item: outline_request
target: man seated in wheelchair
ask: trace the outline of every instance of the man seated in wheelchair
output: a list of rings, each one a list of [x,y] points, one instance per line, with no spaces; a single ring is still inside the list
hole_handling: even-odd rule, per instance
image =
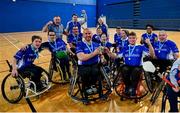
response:
[[[145,55],[150,55],[152,58],[154,55],[154,50],[151,44],[149,39],[145,40],[149,48],[149,50],[143,45],[136,45],[137,38],[135,33],[133,32],[132,31],[129,35],[128,42],[129,40],[129,45],[125,47],[118,53],[118,57],[123,57],[124,61],[124,66],[122,68],[122,73],[123,81],[125,85],[125,95],[130,96],[136,96],[136,92],[137,86],[139,82],[140,78],[140,74],[141,75],[143,71],[142,66],[142,57]]]
[[[160,68],[159,71],[161,73],[166,71],[167,69],[167,67],[172,66],[173,61],[177,59],[179,56],[179,51],[175,43],[175,42],[172,41],[167,39],[168,36],[167,35],[165,31],[160,31],[159,34],[158,41],[154,42],[153,46],[155,53],[156,58],[151,60],[153,61],[152,62],[155,66]]]
[[[128,37],[129,33],[129,31],[127,30],[121,30],[120,33],[121,38],[120,39],[117,43],[117,54],[125,47],[129,45]],[[115,61],[115,62],[117,66],[118,67],[119,67],[121,63],[119,62],[123,62],[123,59],[117,58]]]
[[[71,75],[69,67],[70,66],[69,64],[69,60],[67,52],[68,51],[72,53],[72,51],[68,48],[66,43],[61,39],[60,38],[56,38],[55,32],[51,30],[49,30],[48,33],[48,42],[46,42],[42,43],[41,48],[42,49],[47,49],[52,53],[52,57],[54,57],[54,61],[56,61],[53,64],[54,69],[56,70],[56,66],[55,63],[58,59],[60,62],[60,64],[59,64],[63,73],[63,76],[65,80],[67,80],[66,75],[66,70],[70,79]]]
[[[104,49],[105,47],[109,49],[109,52],[112,46],[112,43],[109,42],[107,37],[106,34],[102,34],[101,37],[100,41],[101,39],[100,47],[101,45],[101,50],[102,54],[104,52]],[[107,53],[104,53],[105,54],[101,55],[102,59],[104,59],[104,62],[102,62],[106,64],[106,65],[110,64],[110,59]]]
[[[19,50],[14,56],[13,62],[12,65],[12,76],[16,77],[17,76],[20,74],[23,78],[25,78],[27,77],[36,84],[36,87],[37,91],[40,91],[44,89],[43,85],[40,80],[42,71],[41,72],[41,67],[39,67],[33,64],[34,60],[38,58],[39,56],[39,47],[41,46],[42,38],[39,36],[34,35],[33,37],[32,35],[32,43],[27,46],[25,50]]]
[[[167,86],[167,93],[170,105],[170,111],[168,112],[178,112],[178,97],[180,97],[180,59],[178,59],[174,62],[169,75],[167,79],[171,81],[170,82],[175,86],[173,87],[172,87],[168,85]]]
[[[68,35],[67,40],[68,45],[69,43],[70,48],[73,53],[76,53],[76,49],[77,43],[82,41],[82,33],[79,33],[78,27],[76,26],[73,27],[73,32],[72,33]]]
[[[68,35],[67,40],[68,45],[69,43],[70,48],[73,53],[73,55],[74,55],[76,60],[77,60],[77,56],[75,56],[77,43],[82,41],[82,33],[79,33],[78,31],[78,27],[76,26],[74,26],[71,34]]]
[[[83,36],[85,40],[79,43],[78,44],[76,50],[77,55],[78,59],[78,74],[81,78],[82,84],[82,92],[84,96],[84,99],[86,103],[89,103],[88,96],[90,94],[99,93],[99,98],[103,98],[102,91],[101,76],[99,65],[98,67],[99,59],[100,59],[99,56],[101,53],[99,46],[101,46],[100,45],[94,42],[92,42],[92,33],[88,28],[84,30],[83,35]],[[98,81],[98,89],[96,86]],[[107,49],[106,47],[105,49]]]

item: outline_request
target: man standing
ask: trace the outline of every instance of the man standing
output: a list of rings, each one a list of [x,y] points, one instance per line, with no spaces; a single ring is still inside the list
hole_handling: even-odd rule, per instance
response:
[[[63,25],[61,24],[61,20],[60,16],[55,16],[53,19],[53,21],[49,21],[43,28],[42,31],[44,32],[48,32],[50,30],[55,32],[57,38],[61,38],[62,39],[63,34],[65,34]]]
[[[68,34],[72,33],[73,27],[77,26],[80,34],[81,32],[81,25],[83,25],[87,20],[87,16],[85,11],[83,12],[84,14],[83,13],[84,17],[83,15],[84,19],[85,20],[79,21],[78,20],[78,15],[77,14],[73,14],[72,16],[72,20],[68,22],[66,27],[66,31]]]
[[[157,35],[154,33],[153,34],[153,29],[154,27],[153,26],[148,24],[147,26],[146,24],[146,33],[142,34],[142,36],[140,37],[142,37],[140,42],[141,44],[145,44],[146,47],[148,47],[146,43],[145,42],[146,39],[150,39],[151,44],[153,45],[158,39]]]

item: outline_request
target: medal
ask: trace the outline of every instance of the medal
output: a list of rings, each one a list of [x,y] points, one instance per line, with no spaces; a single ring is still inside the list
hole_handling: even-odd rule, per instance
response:
[[[37,58],[39,58],[38,51],[38,49],[34,50],[36,49],[31,45],[31,49],[33,50],[34,54],[36,57]]]
[[[92,41],[90,45],[90,47],[86,41],[84,41],[87,47],[91,54],[93,51],[94,51]]]
[[[150,34],[146,33],[147,38],[150,39],[152,38],[152,33]]]
[[[130,56],[131,57],[133,53],[133,51],[134,51],[136,46],[133,47],[131,51],[130,44],[129,46],[129,56],[128,60],[131,60]]]
[[[49,45],[51,46],[53,51],[56,52],[57,52],[57,44],[55,39],[54,43],[53,45],[53,41],[52,43],[49,39],[48,42],[49,40]]]
[[[164,41],[162,45],[160,41],[159,40],[159,44],[158,42],[159,46],[158,51],[159,49],[158,53],[162,52],[160,51],[164,45],[165,43]]]

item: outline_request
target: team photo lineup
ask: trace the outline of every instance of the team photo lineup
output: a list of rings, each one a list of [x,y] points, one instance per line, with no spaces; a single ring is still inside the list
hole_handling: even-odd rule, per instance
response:
[[[122,104],[127,101],[130,101],[129,106],[143,102],[143,98],[148,98],[149,103],[153,106],[154,104],[159,107],[159,112],[179,112],[180,80],[180,64],[178,43],[174,40],[169,39],[168,33],[165,29],[157,30],[155,25],[148,23],[144,26],[143,33],[137,33],[137,30],[127,29],[118,25],[114,29],[115,33],[111,31],[106,22],[107,17],[103,16],[98,17],[96,27],[94,28],[88,27],[89,23],[89,12],[83,9],[80,10],[81,15],[78,15],[78,12],[73,13],[65,25],[62,24],[63,20],[60,15],[56,15],[50,20],[43,25],[41,33],[46,34],[42,36],[35,32],[27,39],[27,43],[20,47],[11,58],[13,59],[5,59],[9,69],[7,75],[2,78],[1,87],[2,97],[7,103],[15,105],[21,102],[25,97],[29,107],[29,111],[36,112],[35,106],[33,106],[32,98],[42,99],[41,95],[43,95],[47,98],[46,94],[50,94],[54,87],[60,89],[66,87],[66,97],[71,99],[70,103],[74,103],[74,100],[86,107],[91,106],[95,104],[108,103],[116,97],[118,102]],[[44,50],[51,56],[48,59],[48,65],[44,66],[40,66],[36,64],[36,60],[40,60]],[[160,102],[156,104],[159,98]]]

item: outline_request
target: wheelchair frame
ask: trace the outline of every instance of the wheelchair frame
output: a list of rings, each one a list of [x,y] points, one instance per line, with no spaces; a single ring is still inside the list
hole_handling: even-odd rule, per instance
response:
[[[138,87],[143,86],[144,90],[146,91],[143,95],[139,96],[137,96],[137,95],[132,97],[130,96],[124,95],[123,92],[124,94],[125,83],[124,85],[122,78],[123,80],[121,72],[120,71],[119,69],[118,72],[118,73],[116,78],[114,82],[115,82],[114,85],[114,86],[116,93],[120,98],[120,100],[123,100],[124,98],[131,99],[135,99],[135,103],[137,103],[138,100],[144,97],[148,94],[148,91],[145,86],[141,83],[144,79],[143,80],[143,76],[145,76],[145,73],[144,70],[140,76],[140,79],[137,87],[138,89]],[[120,84],[122,88],[121,88],[119,93],[118,89],[120,86]],[[137,91],[137,90],[136,88],[136,93]]]
[[[19,74],[17,77],[13,77],[12,76],[11,74],[12,70],[12,66],[10,64],[8,60],[6,60],[7,63],[9,67],[9,71],[10,73],[6,76],[5,77],[2,82],[1,88],[2,92],[3,98],[9,102],[10,103],[17,103],[21,100],[23,96],[26,98],[28,98],[36,96],[41,94],[45,92],[50,89],[51,85],[49,83],[48,77],[49,75],[47,71],[46,71],[42,68],[41,67],[42,71],[43,72],[46,74],[41,77],[45,77],[45,81],[42,82],[44,82],[46,86],[45,89],[39,92],[38,93],[36,89],[36,85],[33,81],[29,80],[28,82],[25,82],[24,78]],[[20,92],[19,96],[15,99],[9,99],[6,94],[5,90],[6,86],[5,86],[7,81],[9,77],[12,77],[11,79],[14,78],[17,83],[17,85],[15,86],[10,86],[10,90],[11,90],[15,89],[20,88]],[[30,86],[32,83],[33,89],[30,88]],[[32,92],[32,94],[28,93],[31,92]]]
[[[78,68],[76,64],[74,71],[75,70],[73,74],[73,76],[70,82],[70,86],[68,92],[68,93],[72,99],[77,100],[83,102],[84,102],[84,98],[83,100],[84,97],[81,86],[80,76],[78,74]],[[111,95],[112,90],[111,89],[111,83],[107,73],[106,72],[104,67],[102,66],[100,66],[100,70],[102,74],[102,75],[104,78],[107,86],[103,88],[103,80],[101,81],[102,87],[102,91],[103,93],[106,88],[107,91],[106,92],[102,94],[104,98],[105,97],[107,97],[110,93]],[[100,97],[94,97],[90,99],[87,100],[94,101],[98,99],[100,99]],[[79,98],[77,95],[80,93]],[[76,87],[76,92],[74,92],[75,90]],[[98,82],[100,82],[99,80]]]
[[[62,84],[69,83],[69,81],[65,81],[63,76],[62,73],[61,68],[59,64],[60,64],[60,60],[57,58],[52,54],[51,56],[52,56],[50,61],[49,68],[49,76],[50,74],[49,78],[52,83],[58,84]],[[59,72],[60,80],[58,81],[53,80],[54,72],[56,70],[52,69],[55,68],[52,66],[54,66],[53,64],[54,62],[57,69],[58,74]]]

